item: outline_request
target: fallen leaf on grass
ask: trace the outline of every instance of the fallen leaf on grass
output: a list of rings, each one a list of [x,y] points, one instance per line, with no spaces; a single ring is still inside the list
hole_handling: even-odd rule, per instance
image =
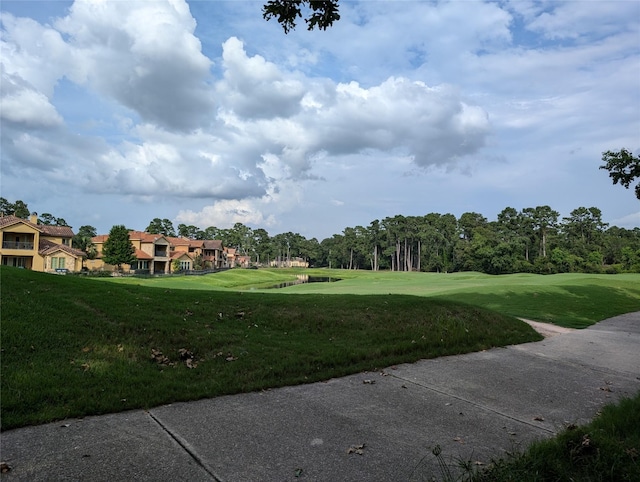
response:
[[[11,469],[11,467],[5,462],[0,462],[0,472],[2,473],[6,473],[10,471]]]
[[[347,451],[347,454],[352,454],[354,453],[358,455],[363,455],[364,453],[364,449],[366,445],[363,443],[364,444],[354,445],[350,446]]]
[[[181,360],[193,359],[194,357],[193,353],[190,351],[184,348],[182,348],[178,350],[179,354]]]
[[[369,379],[365,379],[364,381],[363,379],[363,384],[375,384],[375,380]]]
[[[163,354],[160,350],[152,349],[151,352],[151,358],[155,360],[155,361],[158,365],[167,366],[173,366],[174,364],[175,363],[171,362],[169,358],[163,355]]]

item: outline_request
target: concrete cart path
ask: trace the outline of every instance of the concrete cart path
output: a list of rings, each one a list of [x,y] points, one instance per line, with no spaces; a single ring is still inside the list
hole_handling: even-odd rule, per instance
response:
[[[538,342],[390,367],[378,373],[362,373],[325,382],[158,407],[148,411],[136,411],[67,421],[9,431],[1,434],[1,458],[12,468],[1,480],[180,481],[396,481],[442,479],[430,448],[440,444],[444,459],[454,464],[457,458],[483,463],[537,439],[549,437],[567,425],[587,423],[602,406],[640,392],[640,313],[632,313],[606,320],[587,329],[558,334]]]

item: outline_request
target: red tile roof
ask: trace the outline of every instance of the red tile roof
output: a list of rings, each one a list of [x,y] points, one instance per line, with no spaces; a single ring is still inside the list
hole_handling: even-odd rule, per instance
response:
[[[75,257],[82,257],[86,254],[82,251],[65,245],[54,243],[48,240],[41,240],[39,244],[39,248],[38,253],[43,256],[49,255],[54,253],[58,251],[62,251]]]
[[[172,251],[170,254],[170,258],[173,260],[178,259],[184,256],[188,257],[189,259],[193,260],[193,258],[191,254],[187,252],[183,251]]]
[[[216,250],[222,250],[223,248],[222,241],[220,240],[204,240],[204,249],[211,250],[211,249]]]
[[[141,260],[154,260],[153,256],[141,250],[136,248],[135,251],[135,255],[136,259]]]
[[[35,224],[28,220],[12,215],[0,217],[0,228],[9,226],[20,223],[27,225],[39,231],[43,234],[47,236],[57,237],[72,238],[74,234],[71,227],[65,226],[55,226]]]
[[[74,234],[71,227],[65,226],[38,225],[42,233],[49,236],[59,237],[72,238]]]

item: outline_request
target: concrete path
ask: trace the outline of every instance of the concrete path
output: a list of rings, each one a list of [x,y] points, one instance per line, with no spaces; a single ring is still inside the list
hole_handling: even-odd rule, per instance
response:
[[[459,458],[485,464],[536,439],[549,437],[569,424],[584,424],[594,417],[602,406],[636,394],[640,389],[640,313],[632,313],[604,321],[587,329],[558,334],[538,342],[390,367],[379,373],[364,373],[320,383],[164,406],[151,410],[75,419],[1,433],[1,458],[12,470],[2,475],[2,481],[24,480],[35,481],[77,480],[100,481],[150,480],[157,481],[400,481],[442,479],[431,449],[438,444],[446,461],[453,463]]]

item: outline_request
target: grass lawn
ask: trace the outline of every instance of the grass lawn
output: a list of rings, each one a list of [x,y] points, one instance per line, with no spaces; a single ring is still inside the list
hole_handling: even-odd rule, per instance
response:
[[[401,294],[435,298],[487,308],[503,314],[551,323],[570,328],[583,328],[604,319],[620,314],[640,310],[640,274],[599,275],[583,274],[565,274],[549,275],[519,274],[494,276],[477,273],[454,273],[450,274],[383,272],[316,269],[303,270],[299,269],[256,270],[232,270],[208,276],[175,277],[169,278],[104,278],[110,282],[179,289],[225,290],[259,290],[283,281],[294,279],[299,273],[338,278],[343,281],[332,283],[316,283],[293,286],[277,290],[280,294],[348,294],[375,295]]]
[[[245,284],[250,276],[277,278],[283,274],[252,270],[227,272],[212,276],[143,280],[155,287],[93,279],[45,274],[2,266],[1,270],[1,389],[2,430],[64,418],[156,406],[162,404],[316,381],[419,359],[467,352],[541,339],[527,324],[505,315],[447,300],[403,295],[307,294],[287,297],[284,291],[254,292],[213,289],[195,290],[196,284],[216,280]],[[190,283],[192,289],[173,289]]]
[[[124,278],[92,279],[50,275],[0,266],[1,349],[0,372],[2,430],[76,416],[91,415],[315,381],[404,362],[536,340],[542,338],[516,316],[581,328],[617,314],[640,310],[640,275],[526,275],[490,276],[474,273],[436,274],[314,270],[236,270],[205,276],[140,279]],[[476,481],[611,480],[640,480],[640,395],[607,408],[590,425],[568,429],[557,437],[534,444],[524,452],[493,463],[488,469],[476,470],[470,465],[464,480]],[[304,273],[342,278],[341,282],[303,285],[276,290],[263,289]]]

